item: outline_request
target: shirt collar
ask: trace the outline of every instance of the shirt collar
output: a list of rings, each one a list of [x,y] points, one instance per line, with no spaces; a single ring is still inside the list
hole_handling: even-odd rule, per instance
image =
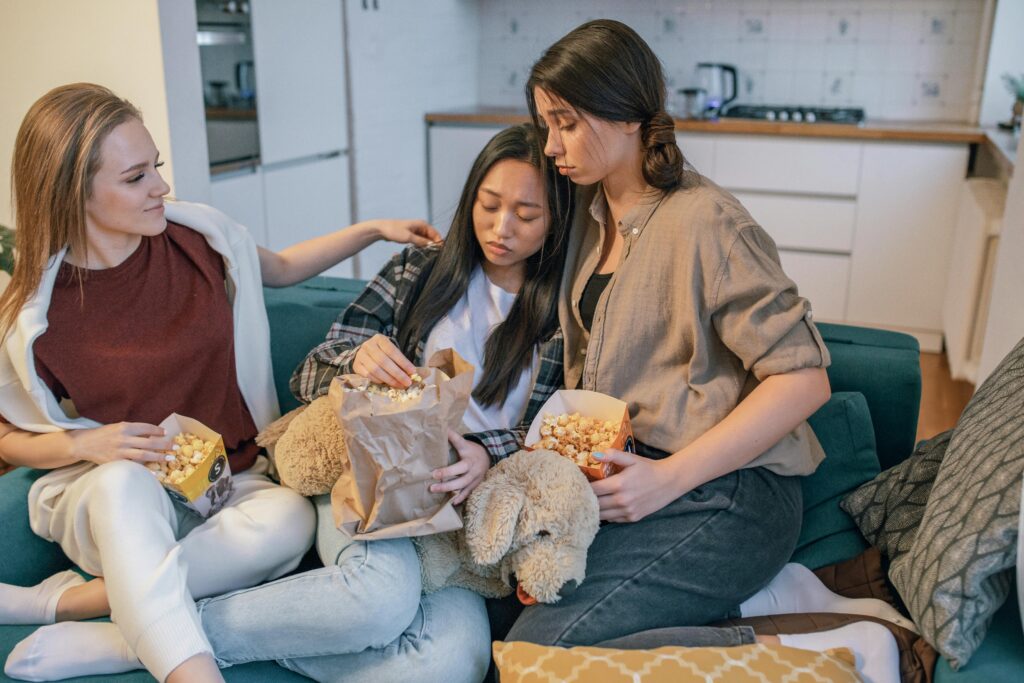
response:
[[[655,191],[643,195],[634,206],[627,213],[616,227],[620,233],[624,236],[632,232],[635,235],[640,235],[652,215],[665,196],[665,193]],[[609,209],[602,186],[598,185],[594,196],[589,207],[589,211],[593,219],[601,225],[605,225],[608,219]]]

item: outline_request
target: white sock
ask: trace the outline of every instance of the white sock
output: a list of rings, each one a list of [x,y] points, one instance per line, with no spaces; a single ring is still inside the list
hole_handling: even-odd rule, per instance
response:
[[[52,681],[79,676],[93,676],[105,674],[121,674],[143,668],[116,625],[103,622],[62,622],[49,626],[45,626],[15,646],[7,657],[7,663],[3,671],[8,677],[26,681]]]
[[[84,579],[74,571],[68,570],[54,575],[34,586],[24,587],[7,584],[0,584],[0,624],[8,625],[53,624],[56,617],[57,604],[64,591],[71,587],[85,583]]]
[[[872,598],[854,599],[841,596],[829,590],[811,570],[797,563],[788,563],[767,586],[739,606],[742,617],[749,617],[779,614],[820,612],[863,615],[883,619],[917,633],[917,627],[890,605],[881,600]]]
[[[77,622],[69,621],[42,627],[16,645],[7,658],[4,673],[11,678],[30,681],[53,681],[71,677],[120,673],[144,668],[115,624],[103,622]]]
[[[841,647],[849,648],[855,655],[857,671],[866,683],[900,683],[898,646],[892,633],[881,624],[870,622],[856,622],[836,629],[815,633],[787,635],[779,635],[781,643],[790,647],[818,652]]]

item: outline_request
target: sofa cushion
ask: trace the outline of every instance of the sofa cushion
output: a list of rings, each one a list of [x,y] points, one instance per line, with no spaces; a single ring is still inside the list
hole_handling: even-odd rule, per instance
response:
[[[324,277],[316,277],[297,285],[285,288],[264,288],[264,296],[270,328],[274,379],[282,414],[300,405],[288,390],[289,378],[311,349],[323,342],[332,324],[343,310],[362,292],[366,283],[358,280]]]
[[[29,527],[27,498],[30,487],[38,478],[46,474],[46,470],[35,470],[27,468],[18,468],[0,477],[0,556],[0,583],[10,583],[18,585],[33,585],[54,574],[70,567],[71,563],[57,544],[46,541],[33,533]]]
[[[993,615],[1005,601],[1013,583],[1024,454],[1024,340],[1020,341],[973,395],[955,427],[910,550],[891,562],[889,575],[923,634],[956,668],[966,663],[984,638]]]
[[[1006,683],[1019,681],[1024,670],[1024,640],[1021,617],[1012,593],[1010,597],[994,615],[986,637],[967,665],[958,670],[953,670],[946,658],[940,658],[934,672],[933,683]]]
[[[870,414],[864,396],[855,392],[833,393],[829,401],[808,420],[827,456],[815,473],[802,479],[804,513],[802,530],[792,560],[814,569],[854,557],[865,549],[866,545],[849,515],[839,508],[839,501],[851,491],[878,474],[879,468]]]
[[[911,457],[898,465],[883,472],[876,478],[860,487],[841,501],[840,505],[854,520],[866,540],[894,562],[911,549],[937,474],[953,431],[949,430],[919,445]]]
[[[919,359],[919,345],[915,338],[904,333],[839,324],[817,323],[817,327],[828,347],[832,360],[828,373],[833,392],[856,391],[864,395],[871,415],[879,463],[883,470],[894,466],[910,455],[914,449],[921,396],[921,377]]]

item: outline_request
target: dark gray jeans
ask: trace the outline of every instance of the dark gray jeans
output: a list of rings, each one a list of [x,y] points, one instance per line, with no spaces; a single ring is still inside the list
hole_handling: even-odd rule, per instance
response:
[[[738,615],[738,605],[766,585],[790,558],[799,535],[802,513],[801,483],[798,477],[782,477],[760,467],[733,472],[689,492],[661,510],[636,523],[602,525],[588,553],[586,580],[555,604],[531,606],[523,610],[505,639],[560,646],[593,645],[626,648],[645,648],[671,644],[688,646],[745,644],[754,642],[751,628],[708,628],[701,625]]]

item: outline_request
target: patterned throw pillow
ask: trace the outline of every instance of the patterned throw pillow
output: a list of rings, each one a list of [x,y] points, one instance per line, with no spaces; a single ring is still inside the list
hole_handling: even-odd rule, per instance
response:
[[[913,543],[934,483],[952,434],[950,430],[922,443],[913,454],[900,464],[885,471],[871,481],[861,486],[840,502],[840,507],[850,515],[867,541],[893,561],[909,551]]]
[[[844,648],[819,653],[782,646],[752,645],[724,648],[663,647],[649,650],[622,650],[588,647],[565,648],[542,646],[524,642],[497,642],[493,643],[493,655],[503,683],[537,683],[555,681],[562,683],[587,683],[595,680],[605,683],[700,683],[737,681],[769,681],[798,680],[804,683],[854,683],[861,680],[856,673],[852,652]]]
[[[1021,477],[1024,470],[1024,340],[1020,341],[969,401],[953,432],[910,550],[891,561],[889,575],[925,638],[957,669],[966,664],[985,636],[993,616],[1008,596],[1016,560],[1018,523],[1021,501]]]

